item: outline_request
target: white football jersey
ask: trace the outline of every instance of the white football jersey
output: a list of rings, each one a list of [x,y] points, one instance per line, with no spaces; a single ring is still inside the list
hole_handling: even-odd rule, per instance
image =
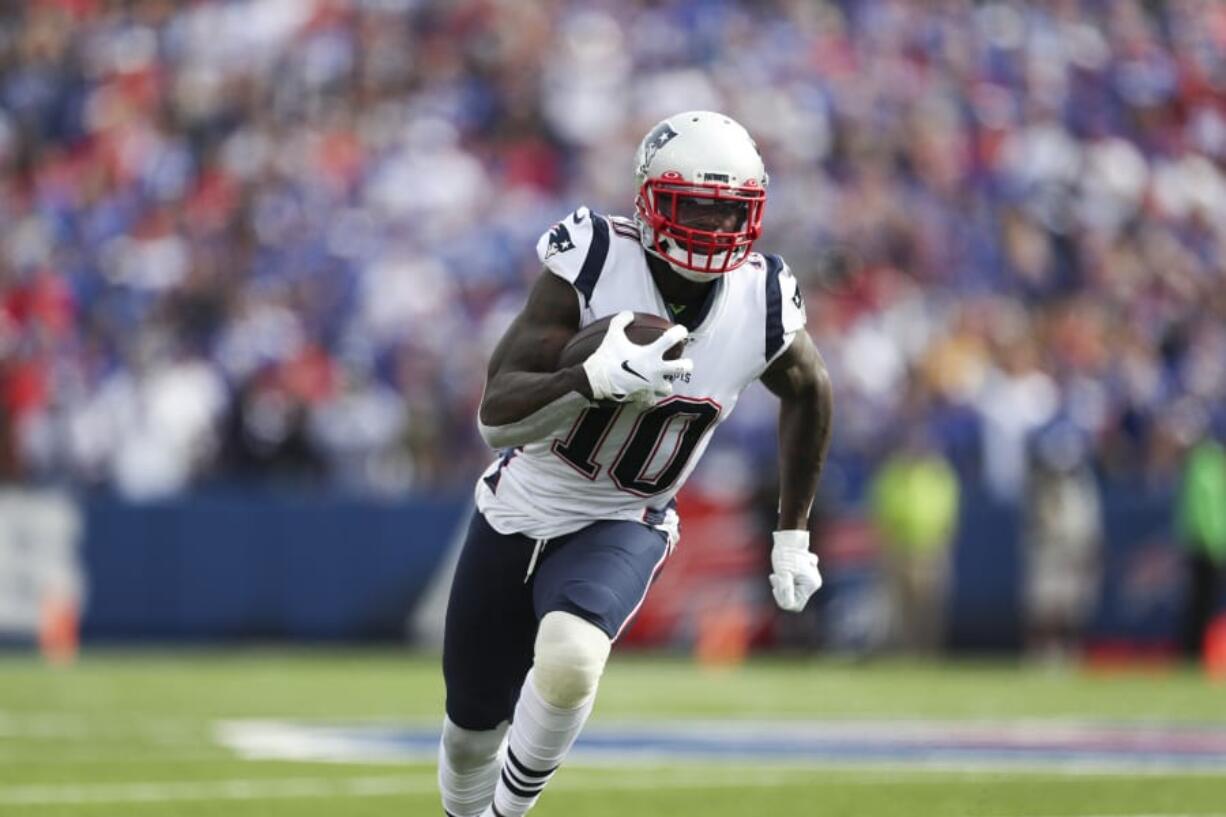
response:
[[[753,253],[742,266],[718,279],[699,324],[691,331],[684,354],[693,361],[693,372],[673,382],[674,394],[652,407],[633,404],[593,405],[582,409],[547,438],[504,452],[485,472],[476,487],[476,504],[496,531],[546,539],[569,533],[597,520],[622,519],[642,521],[678,536],[673,500],[707,446],[715,427],[731,413],[740,395],[785,350],[806,321],[798,284],[781,258]],[[670,316],[653,279],[633,221],[580,208],[541,237],[536,250],[545,268],[572,284],[580,301],[582,327],[623,310]]]

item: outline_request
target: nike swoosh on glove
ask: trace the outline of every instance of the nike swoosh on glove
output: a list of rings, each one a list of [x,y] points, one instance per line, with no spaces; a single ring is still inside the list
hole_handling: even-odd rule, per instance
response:
[[[778,606],[786,611],[797,612],[803,610],[809,599],[822,585],[822,578],[818,569],[818,556],[809,550],[809,534],[807,530],[787,530],[773,532],[773,545],[771,553],[772,572],[769,578],[775,600]]]
[[[688,336],[688,330],[682,326],[673,326],[650,344],[640,345],[628,340],[624,330],[633,320],[633,312],[623,311],[614,316],[600,345],[583,364],[595,400],[634,401],[651,404],[673,393],[671,379],[691,371],[694,365],[690,359],[664,360],[664,354]]]

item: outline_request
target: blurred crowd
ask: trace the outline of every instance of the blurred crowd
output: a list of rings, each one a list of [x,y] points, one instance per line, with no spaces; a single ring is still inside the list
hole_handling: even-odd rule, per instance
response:
[[[826,486],[854,498],[892,450],[937,451],[962,480],[981,480],[1000,497],[1022,502],[1035,453],[1075,454],[1101,476],[1171,483],[1187,446],[1226,429],[1226,5],[1210,1],[1071,0],[1015,3],[776,0],[772,2],[434,0],[30,0],[0,10],[0,473],[23,481],[66,480],[150,498],[211,481],[258,478],[388,492],[465,486],[489,456],[473,423],[488,354],[539,270],[533,247],[539,233],[581,203],[612,214],[633,212],[633,147],[655,120],[682,109],[721,109],[742,121],[759,141],[772,179],[761,249],[784,254],[808,291],[809,327],[832,372],[839,415]],[[774,408],[760,390],[744,400],[709,457],[720,478],[773,471]]]

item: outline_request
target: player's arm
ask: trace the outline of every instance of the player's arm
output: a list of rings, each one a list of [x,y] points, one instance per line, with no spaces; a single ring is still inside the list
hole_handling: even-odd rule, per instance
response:
[[[778,524],[774,537],[771,583],[777,603],[785,609],[799,611],[821,584],[816,555],[809,551],[808,518],[829,445],[833,412],[832,388],[824,362],[809,336],[803,331],[798,331],[786,351],[768,367],[760,379],[781,401],[779,421],[780,493]]]
[[[483,436],[490,445],[498,448],[518,445],[538,439],[553,428],[553,424],[574,407],[592,398],[592,390],[583,367],[578,365],[555,371],[561,350],[579,328],[580,314],[576,292],[569,283],[547,271],[540,275],[529,296],[526,305],[513,321],[495,348],[488,367],[485,389],[479,411],[479,426]]]
[[[833,407],[832,388],[824,362],[812,341],[804,331],[798,331],[788,349],[775,360],[761,377],[762,383],[781,400],[779,423],[780,477],[779,530],[807,529],[809,514],[830,441]]]

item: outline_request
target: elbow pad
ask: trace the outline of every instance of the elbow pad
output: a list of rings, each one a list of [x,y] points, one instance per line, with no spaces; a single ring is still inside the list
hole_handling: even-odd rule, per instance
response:
[[[498,449],[513,447],[541,440],[566,423],[572,421],[582,409],[588,407],[590,401],[577,391],[563,395],[524,418],[509,423],[493,426],[487,425],[478,418],[478,429],[483,439],[491,448]]]

